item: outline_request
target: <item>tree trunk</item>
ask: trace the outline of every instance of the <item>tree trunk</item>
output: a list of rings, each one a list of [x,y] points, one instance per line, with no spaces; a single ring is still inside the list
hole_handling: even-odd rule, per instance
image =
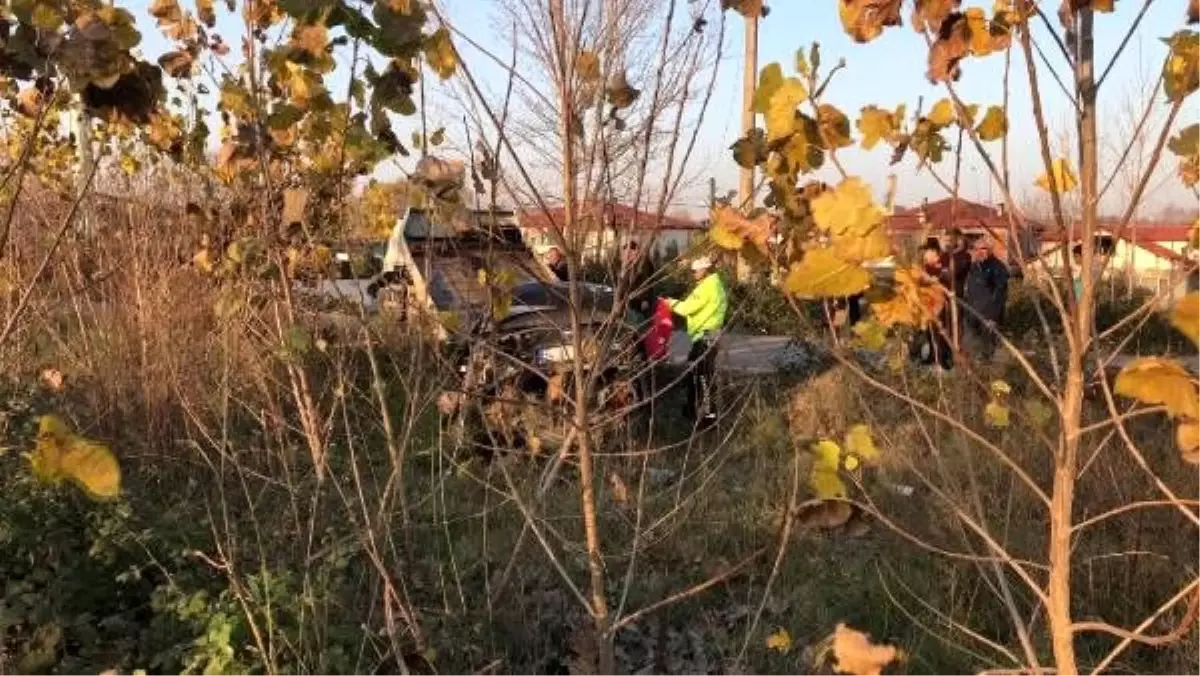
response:
[[[1047,610],[1057,673],[1068,674],[1078,673],[1073,638],[1071,606],[1071,533],[1073,525],[1073,507],[1088,353],[1091,345],[1096,280],[1093,276],[1096,251],[1094,236],[1097,216],[1098,160],[1094,56],[1093,13],[1089,6],[1079,12],[1076,57],[1076,90],[1081,104],[1077,119],[1078,129],[1082,208],[1081,239],[1082,293],[1077,303],[1073,326],[1075,336],[1069,358],[1063,402],[1063,437],[1056,463],[1050,515],[1051,527],[1049,561],[1048,605]]]
[[[597,517],[593,460],[588,432],[590,383],[581,358],[574,361],[575,391],[574,423],[578,433],[576,444],[578,454],[581,509],[584,525],[590,584],[590,611],[593,621],[598,654],[597,673],[606,674],[616,673],[612,639],[608,634],[610,617],[607,605],[605,579]],[[573,121],[575,115],[572,92],[573,73],[572,66],[578,46],[572,42],[563,0],[552,0],[550,10],[558,56],[557,72],[560,104],[559,124],[562,141],[562,185],[564,213],[564,239],[570,241],[575,232],[575,219],[577,204],[577,184],[575,156],[576,130]],[[571,284],[568,291],[570,304],[570,320],[575,351],[580,355],[584,354],[579,316],[580,298],[578,285]],[[573,252],[566,252],[572,277],[579,272],[574,269],[578,259]]]

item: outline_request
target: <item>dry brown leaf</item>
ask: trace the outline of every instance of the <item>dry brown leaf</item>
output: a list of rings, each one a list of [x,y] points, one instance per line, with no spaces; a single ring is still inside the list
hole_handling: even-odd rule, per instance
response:
[[[912,21],[913,27],[917,32],[934,31],[938,30],[949,15],[960,6],[962,0],[916,0],[913,12]]]
[[[832,649],[835,660],[833,667],[835,672],[843,674],[856,674],[866,676],[876,676],[882,673],[883,668],[892,662],[904,660],[904,653],[893,646],[884,644],[874,644],[866,634],[849,627],[840,622],[835,629],[832,642]]]
[[[44,386],[51,391],[58,392],[62,390],[64,385],[64,376],[58,369],[52,368],[47,368],[42,371],[40,375],[41,380]]]
[[[937,38],[929,50],[927,77],[931,83],[949,82],[957,80],[960,74],[959,63],[970,51],[971,41],[971,32],[967,19],[963,14],[955,12],[946,17],[939,28]]]
[[[753,219],[749,219],[730,206],[724,205],[715,208],[712,217],[712,226],[708,234],[713,243],[725,249],[739,250],[745,242],[751,243],[764,255],[768,253],[768,243],[774,228],[774,217],[769,213],[765,212]]]
[[[308,191],[301,188],[292,188],[284,191],[283,198],[283,209],[282,220],[285,225],[289,225],[293,223],[304,223],[304,217],[305,209],[308,199]]]
[[[857,43],[869,42],[882,33],[884,26],[897,26],[901,24],[900,12],[901,0],[839,0],[839,15],[845,30]]]
[[[328,29],[322,24],[302,24],[296,26],[291,37],[291,45],[295,48],[301,50],[314,57],[320,57],[324,52],[328,42]]]
[[[18,111],[22,114],[28,117],[35,117],[37,116],[44,101],[44,97],[40,91],[34,86],[29,86],[17,95],[16,106]]]
[[[624,506],[628,505],[630,501],[630,495],[628,487],[617,472],[610,472],[608,479],[614,501],[618,504]]]
[[[556,403],[562,400],[564,396],[563,375],[561,373],[550,376],[547,380],[546,398],[549,403]]]
[[[826,500],[807,503],[798,510],[795,518],[798,525],[803,528],[818,529],[835,529],[847,523],[853,515],[854,509],[850,503],[838,500]]]
[[[191,76],[194,59],[191,53],[185,50],[177,50],[165,53],[158,59],[159,66],[169,75],[176,78],[186,78]]]

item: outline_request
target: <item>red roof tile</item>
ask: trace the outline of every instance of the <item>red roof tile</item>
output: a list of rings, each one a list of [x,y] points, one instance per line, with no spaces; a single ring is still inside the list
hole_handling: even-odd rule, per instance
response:
[[[981,229],[993,232],[1007,232],[1009,228],[1009,218],[997,207],[992,207],[962,199],[947,198],[912,208],[898,208],[888,219],[888,226],[895,232],[928,230],[932,232],[945,232],[955,228],[966,230]],[[1017,226],[1025,224],[1038,230],[1042,225],[1029,219],[1021,219],[1018,215]],[[923,214],[924,222],[920,221]]]
[[[1123,238],[1139,242],[1185,242],[1189,240],[1193,224],[1173,224],[1157,222],[1135,222],[1131,221],[1122,232]],[[1112,235],[1118,230],[1118,223],[1111,220],[1102,220],[1098,225],[1100,235]],[[1051,242],[1062,241],[1064,232],[1054,229],[1047,229],[1042,235],[1041,240]],[[1071,231],[1071,239],[1079,239],[1078,226],[1074,226]]]

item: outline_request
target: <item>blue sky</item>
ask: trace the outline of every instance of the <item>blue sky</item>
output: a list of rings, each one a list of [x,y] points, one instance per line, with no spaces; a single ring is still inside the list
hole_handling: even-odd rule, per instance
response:
[[[837,0],[773,0],[770,15],[760,23],[759,66],[778,60],[789,71],[797,49],[819,41],[824,64],[831,65],[844,56],[848,65],[835,78],[825,97],[855,120],[861,107],[870,103],[890,108],[904,102],[912,112],[922,96],[926,107],[947,95],[943,87],[930,85],[925,78],[926,48],[922,37],[908,26],[909,1],[903,12],[906,25],[890,29],[868,45],[854,44],[842,29],[837,13]],[[1158,40],[1183,27],[1184,2],[1171,1],[1154,3],[1100,93],[1100,130],[1111,147],[1123,140],[1117,129],[1129,119],[1124,101],[1156,78],[1166,47]],[[725,59],[721,62],[714,104],[705,117],[694,168],[716,179],[719,192],[736,187],[737,171],[726,148],[739,136],[741,79],[742,21],[731,13]],[[1019,49],[1013,49],[1009,145],[1015,198],[1037,194],[1032,182],[1041,169],[1024,65]],[[909,160],[890,168],[888,150],[881,145],[870,152],[850,147],[840,154],[847,169],[877,186],[881,194],[888,174],[897,174],[899,202],[910,204],[945,196],[944,191]],[[505,55],[510,48],[507,37],[495,31],[496,6],[488,0],[439,0],[451,23],[488,49]],[[964,100],[984,106],[1001,104],[1004,55],[996,54],[984,59],[966,59],[957,89]],[[1142,3],[1123,0],[1112,15],[1097,15],[1097,62],[1105,67]],[[1053,131],[1071,128],[1071,105],[1042,64],[1038,64],[1047,121]],[[967,198],[1000,199],[976,154],[964,154],[962,192]],[[169,48],[146,11],[147,0],[136,0],[125,5],[138,16],[146,55],[154,58]],[[462,114],[440,84],[430,85],[431,105],[436,117],[444,116],[449,136],[460,135]],[[1163,180],[1147,199],[1147,214],[1169,204],[1194,205],[1194,198],[1173,180]],[[458,40],[479,79],[498,88],[506,79],[504,72]],[[703,181],[680,194],[676,206],[698,213],[709,192]],[[222,2],[217,2],[220,31],[236,50],[241,20],[227,13]],[[1063,62],[1043,27],[1039,26],[1034,37],[1064,77]],[[1200,118],[1192,100],[1175,125],[1177,129]],[[347,74],[342,67],[329,78],[332,91],[344,92]],[[1103,207],[1118,208],[1119,185],[1115,185]],[[396,126],[402,140],[416,121],[398,120]],[[940,172],[949,177],[953,158],[948,154]],[[380,168],[383,177],[400,173],[395,165]],[[1166,172],[1174,171],[1174,157],[1166,155]],[[1001,143],[988,144],[998,161]],[[967,0],[966,5],[991,5]],[[435,118],[430,128],[441,126]]]

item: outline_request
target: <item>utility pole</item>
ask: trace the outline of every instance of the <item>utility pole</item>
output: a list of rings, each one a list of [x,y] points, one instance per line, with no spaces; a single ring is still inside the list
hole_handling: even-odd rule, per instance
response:
[[[753,102],[757,79],[758,24],[761,13],[755,12],[745,18],[742,118],[742,136],[750,134],[755,125],[756,116],[753,106]],[[752,209],[754,205],[754,168],[741,168],[739,185],[738,200],[739,207],[744,210]],[[737,276],[740,281],[745,281],[749,276],[749,268],[744,258],[739,253],[737,268]]]

